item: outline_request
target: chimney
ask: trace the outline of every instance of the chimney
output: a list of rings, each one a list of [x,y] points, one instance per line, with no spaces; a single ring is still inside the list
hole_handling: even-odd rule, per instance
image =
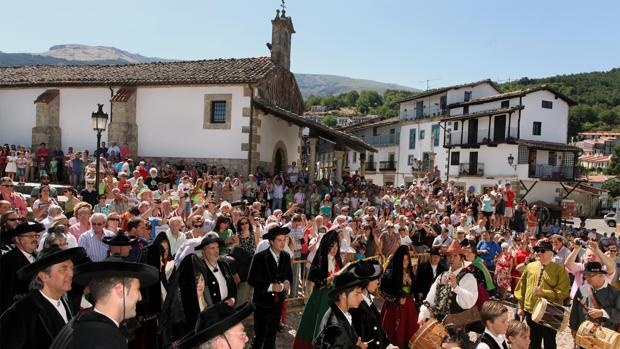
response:
[[[290,17],[286,17],[285,10],[277,10],[276,16],[272,21],[272,40],[270,49],[271,51],[271,58],[274,63],[290,71],[291,36],[295,31]]]

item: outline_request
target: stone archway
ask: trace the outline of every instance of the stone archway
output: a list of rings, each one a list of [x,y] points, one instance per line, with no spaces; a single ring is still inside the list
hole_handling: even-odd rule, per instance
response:
[[[273,152],[272,161],[273,175],[277,174],[280,172],[286,172],[288,163],[287,153],[285,144],[281,141],[278,141],[274,147]]]

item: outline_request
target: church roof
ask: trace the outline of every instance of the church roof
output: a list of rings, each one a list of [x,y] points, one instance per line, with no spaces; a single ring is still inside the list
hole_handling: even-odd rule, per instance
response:
[[[15,67],[0,67],[0,87],[99,86],[120,85],[124,86],[155,85],[219,84],[234,83],[254,83],[264,77],[272,70],[276,68],[270,57],[251,58],[164,62],[112,65],[38,65]]]

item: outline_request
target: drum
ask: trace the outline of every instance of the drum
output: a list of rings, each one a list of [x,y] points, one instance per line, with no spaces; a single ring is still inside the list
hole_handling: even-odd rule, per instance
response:
[[[409,349],[435,349],[440,348],[445,339],[449,334],[441,323],[434,319],[430,319],[425,323],[424,323],[409,341]]]
[[[587,349],[620,349],[620,333],[614,331],[589,321],[585,321],[580,326],[575,337],[575,342],[577,346]]]
[[[561,305],[549,302],[545,298],[540,298],[532,313],[532,320],[537,323],[550,328],[559,332],[563,331],[568,325],[570,314],[570,310]]]

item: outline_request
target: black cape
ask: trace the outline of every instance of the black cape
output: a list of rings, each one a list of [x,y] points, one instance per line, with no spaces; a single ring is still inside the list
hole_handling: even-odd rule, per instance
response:
[[[96,312],[91,308],[84,311],[71,320],[68,324],[64,326],[50,347],[50,349],[127,349],[128,347],[126,338],[121,331],[112,320],[105,316]]]
[[[335,304],[331,304],[330,307],[324,315],[320,325],[320,331],[317,337],[314,339],[313,344],[315,349],[349,349],[360,348],[355,344],[357,343],[358,335],[353,327],[349,323],[345,316],[342,312]]]
[[[377,349],[385,349],[390,343],[384,331],[381,326],[381,318],[379,312],[373,303],[369,306],[366,301],[362,301],[358,308],[353,308],[348,311],[352,317],[352,323],[356,332],[364,342],[368,342],[368,348]]]
[[[0,314],[7,309],[15,302],[15,298],[25,294],[28,292],[28,281],[20,281],[17,276],[17,271],[23,267],[29,265],[30,261],[26,258],[19,248],[14,248],[14,249],[5,254],[0,257]]]
[[[48,300],[44,298],[38,290],[34,290],[29,292],[0,316],[0,347],[4,349],[31,349],[48,348],[57,335],[65,325],[65,321],[60,314]],[[64,308],[67,314],[67,318],[70,319],[71,315],[68,304],[63,301]]]

